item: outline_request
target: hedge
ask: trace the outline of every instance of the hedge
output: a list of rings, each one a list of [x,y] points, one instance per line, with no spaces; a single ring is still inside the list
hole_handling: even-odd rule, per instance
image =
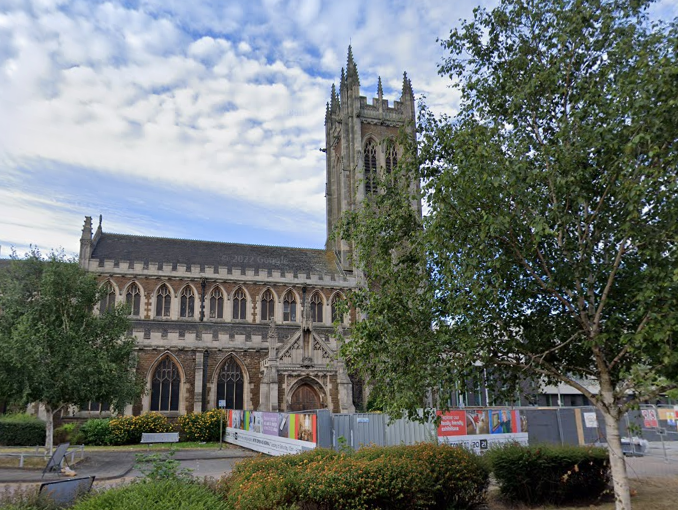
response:
[[[24,446],[45,445],[45,422],[31,415],[20,413],[22,414],[11,414],[0,417],[0,444],[6,446]]]
[[[484,502],[489,478],[489,470],[485,461],[469,451],[444,445],[420,444],[413,446],[385,447],[369,447],[352,454],[338,453],[328,450],[318,449],[300,454],[271,458],[255,458],[238,464],[229,476],[222,478],[217,487],[233,509],[246,510],[292,507],[315,507],[341,509],[383,508],[396,509],[429,509],[445,508],[464,509],[475,508]]]
[[[610,482],[608,452],[605,448],[569,446],[538,445],[534,446],[522,446],[514,443],[510,443],[499,447],[490,449],[486,455],[490,462],[503,497],[512,502],[520,502],[530,506],[544,503],[559,504],[574,502],[590,502],[599,498],[608,487]]]
[[[123,416],[107,419],[89,419],[81,426],[77,436],[84,444],[95,445],[115,445],[136,444],[140,442],[142,433],[165,432],[171,432],[174,428],[167,418],[156,412],[152,412],[139,416]]]

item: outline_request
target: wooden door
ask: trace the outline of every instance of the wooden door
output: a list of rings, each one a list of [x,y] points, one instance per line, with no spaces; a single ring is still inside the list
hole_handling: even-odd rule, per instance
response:
[[[315,389],[308,384],[301,384],[295,391],[292,396],[290,408],[291,411],[300,411],[313,410],[321,408],[319,395]]]

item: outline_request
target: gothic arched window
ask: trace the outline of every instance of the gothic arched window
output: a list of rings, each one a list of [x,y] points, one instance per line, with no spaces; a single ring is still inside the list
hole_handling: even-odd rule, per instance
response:
[[[115,290],[111,284],[107,283],[104,287],[103,294],[100,301],[99,306],[99,313],[103,314],[109,311],[112,311],[115,307]]]
[[[386,173],[390,174],[396,168],[397,164],[397,158],[398,158],[396,146],[391,143],[387,146],[386,157],[386,162],[385,169]]]
[[[285,295],[283,301],[283,322],[296,322],[296,297],[294,293],[290,290]]]
[[[246,295],[242,288],[238,288],[233,295],[233,320],[242,320],[246,319],[246,301],[247,303]],[[262,314],[263,312],[263,305],[262,306]]]
[[[266,290],[262,296],[261,301],[261,320],[266,321],[274,318],[274,298],[271,290]]]
[[[310,313],[312,322],[323,323],[323,302],[319,292],[315,292],[311,297],[310,302]]]
[[[338,304],[344,297],[339,294],[335,294],[332,299],[331,304],[331,318],[333,323],[338,320],[343,322],[342,318],[340,317],[338,308]]]
[[[193,291],[191,287],[187,286],[183,288],[183,289],[180,295],[180,317],[184,317],[188,318],[194,316],[194,300],[195,300]]]
[[[224,303],[222,291],[219,287],[215,287],[212,291],[210,297],[210,310],[209,314],[210,318],[215,318],[222,319],[223,317]]]
[[[376,157],[377,151],[374,142],[368,141],[365,146],[364,153],[364,170],[365,192],[366,195],[377,192],[377,161]]]
[[[163,284],[158,290],[156,296],[156,317],[170,317],[171,293],[167,285]]]
[[[179,407],[180,379],[179,371],[177,367],[169,357],[165,357],[157,366],[152,377],[151,388],[151,411],[178,411]]]
[[[242,370],[236,361],[231,357],[223,366],[219,374],[217,381],[217,401],[224,400],[228,409],[243,409],[243,396],[244,380]]]
[[[140,305],[141,293],[139,287],[136,283],[132,283],[127,289],[126,296],[126,304],[130,307],[130,311],[131,315],[138,316],[140,315]]]

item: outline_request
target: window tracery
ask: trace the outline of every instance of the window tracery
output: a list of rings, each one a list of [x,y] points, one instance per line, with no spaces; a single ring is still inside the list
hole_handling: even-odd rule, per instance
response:
[[[171,298],[171,294],[169,289],[166,284],[163,284],[158,290],[156,294],[156,317],[170,317]]]
[[[290,289],[285,295],[283,301],[283,322],[296,322],[296,297]]]
[[[140,306],[141,294],[139,286],[135,283],[129,284],[126,294],[126,304],[130,307],[130,311],[131,315],[138,316],[140,315]]]
[[[274,318],[274,298],[272,293],[270,289],[267,289],[262,296],[261,301],[261,321],[267,321]]]
[[[246,320],[246,304],[247,302],[246,295],[242,288],[238,288],[233,295],[233,320]],[[263,304],[263,297],[262,302]]]
[[[312,322],[323,323],[323,302],[319,292],[315,292],[311,297],[310,302],[310,313]]]
[[[215,287],[212,291],[210,297],[210,310],[209,314],[210,318],[224,319],[223,318],[224,303],[223,294],[219,287]]]
[[[219,374],[217,381],[217,401],[224,400],[227,409],[243,409],[244,378],[242,370],[236,361],[231,356],[223,366]]]
[[[364,176],[365,194],[367,195],[377,193],[378,190],[377,185],[377,161],[376,156],[377,152],[375,143],[371,140],[366,143],[364,150]]]
[[[183,288],[183,289],[180,295],[180,317],[188,318],[194,316],[194,305],[195,299],[193,291],[191,287],[187,286]]]
[[[179,405],[180,382],[181,382],[179,371],[175,363],[169,357],[165,357],[157,366],[154,372],[151,385],[151,411],[178,411]]]

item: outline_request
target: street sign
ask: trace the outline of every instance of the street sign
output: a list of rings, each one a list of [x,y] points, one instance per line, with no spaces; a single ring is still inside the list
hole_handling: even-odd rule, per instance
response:
[[[226,401],[224,400],[219,400],[218,403],[218,407],[221,408],[225,408],[226,406]]]

